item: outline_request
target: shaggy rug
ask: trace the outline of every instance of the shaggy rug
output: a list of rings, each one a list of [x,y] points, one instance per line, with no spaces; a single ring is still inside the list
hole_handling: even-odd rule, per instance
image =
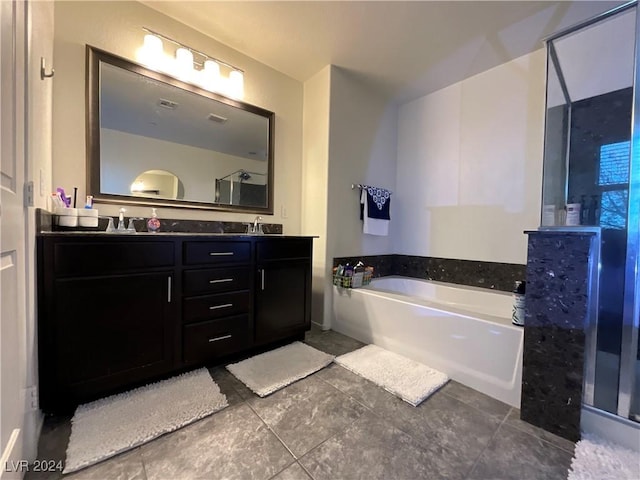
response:
[[[290,344],[250,358],[234,364],[227,365],[226,369],[230,372],[250,389],[262,398],[329,365],[335,357],[300,342],[294,342]]]
[[[65,474],[81,469],[143,444],[163,434],[173,431],[222,409],[228,405],[226,397],[212,379],[207,370],[202,368],[172,378],[79,406],[72,419],[72,429],[66,455]]]
[[[335,362],[356,374],[373,382],[412,405],[417,406],[429,396],[445,384],[450,379],[447,375],[417,362],[374,345],[368,345],[359,349],[336,358]]]
[[[640,455],[633,451],[605,440],[597,436],[587,434],[576,445],[572,462],[568,476],[568,480],[640,480]]]

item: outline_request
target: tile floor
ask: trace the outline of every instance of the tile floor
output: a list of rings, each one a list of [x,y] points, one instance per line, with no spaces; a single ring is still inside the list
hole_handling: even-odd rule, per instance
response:
[[[518,410],[452,381],[415,409],[384,390],[333,363],[328,367],[265,398],[257,397],[222,367],[210,368],[211,375],[228,398],[229,408],[133,450],[81,471],[66,476],[56,473],[27,475],[27,479],[99,480],[258,479],[288,480],[389,479],[484,479],[488,480],[509,479],[525,480],[566,479],[574,444],[521,421]],[[69,418],[47,417],[40,440],[39,459],[63,459],[70,432]],[[313,329],[304,340],[318,349],[337,355],[359,348],[361,343],[332,331]]]

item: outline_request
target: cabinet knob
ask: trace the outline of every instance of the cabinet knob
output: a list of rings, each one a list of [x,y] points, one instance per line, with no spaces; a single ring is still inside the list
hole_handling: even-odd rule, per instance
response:
[[[224,278],[226,279],[221,279],[209,280],[209,284],[214,284],[230,282],[234,281],[234,279],[232,278]]]
[[[212,256],[233,256],[234,254],[234,252],[209,252],[209,255]]]

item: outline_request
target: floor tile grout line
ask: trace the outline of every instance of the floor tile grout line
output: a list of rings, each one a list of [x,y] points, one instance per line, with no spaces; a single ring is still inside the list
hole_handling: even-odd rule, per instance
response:
[[[473,408],[475,410],[493,418],[499,418],[502,416],[500,415],[493,414],[477,406],[467,402],[459,397],[452,395],[443,390],[445,388],[443,387],[434,393],[440,392],[448,397],[458,401],[469,407]],[[508,404],[507,415],[513,407]]]
[[[507,426],[515,429],[522,433],[524,433],[534,438],[562,451],[571,454],[572,456],[576,453],[573,451],[571,451],[540,436],[514,424],[507,422],[506,423]],[[539,426],[535,428],[540,428]],[[558,438],[563,438],[562,436]]]
[[[491,444],[497,436],[502,426],[506,421],[513,407],[511,407],[504,416],[502,420],[489,440],[485,446],[481,451],[472,464],[471,468],[468,471],[464,478],[468,480],[472,474],[480,460]]]
[[[387,421],[396,428],[409,436],[415,441],[422,446],[422,443],[412,435],[394,422],[387,419],[370,407],[351,395],[332,384],[326,379],[319,375],[320,379],[334,388],[344,394],[364,407],[379,418]],[[496,432],[501,428],[503,423],[533,437],[565,452],[573,455],[574,453],[569,450],[539,436],[517,426],[506,422],[509,416],[515,407],[509,406],[509,408],[502,418]],[[494,415],[471,404],[461,399],[449,394],[441,388],[433,394],[441,393],[444,394],[449,398],[456,400],[482,414],[493,419],[499,419],[500,415]],[[440,446],[448,451],[452,451],[447,447],[441,444]],[[372,384],[377,388],[383,388],[375,384]],[[478,459],[477,458],[472,467],[473,468]],[[490,440],[493,440],[493,435]],[[481,453],[484,453],[484,448]]]
[[[379,419],[387,423],[394,428],[406,435],[422,449],[427,449],[423,442],[417,438],[411,433],[407,431],[401,426],[377,412],[373,408],[368,406],[349,394],[340,389],[323,378],[320,379],[325,382],[340,392],[346,395],[369,411],[372,414]],[[443,445],[438,442],[436,442],[439,447],[448,452],[455,453],[450,447]],[[377,388],[382,388],[374,384],[373,384]]]
[[[298,463],[297,460],[294,459],[294,461],[286,465],[280,470],[278,471],[267,479],[268,480],[272,480],[289,468],[293,465],[297,463]]]
[[[336,432],[306,452],[297,460],[300,465],[311,478],[315,480],[315,478],[300,461],[300,460],[308,455],[329,441],[333,439],[339,435],[342,434],[361,418],[361,416],[351,422],[342,429]]]
[[[285,448],[293,457],[294,461],[298,461],[298,457],[294,453],[282,439],[275,431],[262,417],[253,407],[248,401],[244,401],[247,405],[266,427],[276,438]]]
[[[295,454],[293,452],[273,429],[269,425],[252,406],[248,401],[246,402],[249,407],[260,419],[265,425],[283,445],[290,453],[294,458],[295,460],[312,479],[314,479],[313,475],[309,472],[299,460],[328,441],[334,438],[345,431],[360,419],[361,415],[352,421],[342,429],[334,433],[299,457]],[[322,381],[339,392],[345,395],[369,411],[370,409],[354,398],[332,385],[328,382],[320,377],[317,378]],[[311,376],[316,374],[319,372],[315,372]]]
[[[571,451],[544,438],[540,435],[531,432],[517,425],[506,422],[507,426],[513,427],[519,431],[527,434],[552,446],[560,449],[568,453],[574,454]],[[469,403],[457,397],[447,393],[445,390],[441,392],[449,397],[459,401],[470,407],[491,417],[496,418],[500,416],[491,414],[485,411],[480,408]],[[505,420],[507,420],[512,411],[514,411],[516,408],[510,405],[506,415]]]

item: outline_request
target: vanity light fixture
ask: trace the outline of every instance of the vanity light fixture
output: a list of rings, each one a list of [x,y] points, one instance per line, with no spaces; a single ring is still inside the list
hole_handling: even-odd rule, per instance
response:
[[[241,69],[192,48],[147,28],[142,28],[146,33],[144,37],[143,45],[137,52],[138,61],[155,70],[172,75],[184,81],[213,92],[221,93],[233,98],[242,99],[244,95],[244,73]],[[164,53],[163,40],[177,46],[174,58]],[[227,77],[221,75],[221,65],[230,71]]]

